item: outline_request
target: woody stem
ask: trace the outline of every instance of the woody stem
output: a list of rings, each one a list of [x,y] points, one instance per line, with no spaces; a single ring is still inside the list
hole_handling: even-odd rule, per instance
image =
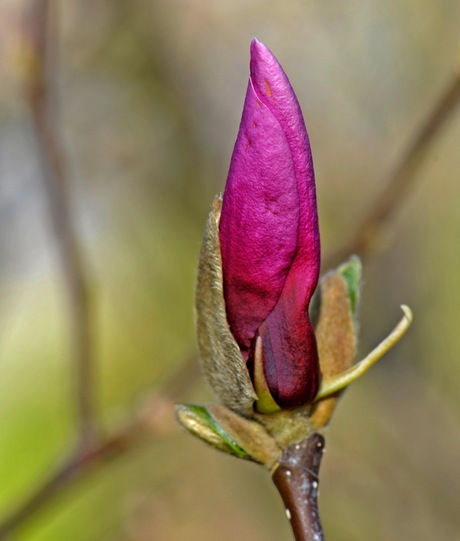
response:
[[[314,433],[298,444],[285,448],[281,457],[272,474],[272,478],[282,498],[294,535],[295,541],[324,541],[324,537],[317,503],[319,481],[318,477],[320,464],[325,447],[324,439],[322,435]]]

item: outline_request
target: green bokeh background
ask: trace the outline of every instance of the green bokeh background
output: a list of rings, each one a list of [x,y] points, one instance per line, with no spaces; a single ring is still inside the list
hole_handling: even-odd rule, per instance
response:
[[[460,38],[460,3],[450,0],[330,0],[326,1],[154,0],[57,1],[60,39],[58,88],[60,120],[78,217],[78,227],[91,273],[96,313],[98,409],[107,429],[128,417],[145,394],[160,388],[194,351],[193,290],[201,236],[211,199],[223,189],[246,88],[250,39],[255,35],[274,51],[290,77],[304,112],[314,154],[324,252],[344,241],[378,195],[388,175],[458,65]],[[360,350],[363,355],[390,330],[400,316],[399,305],[407,302],[415,312],[413,328],[391,354],[345,394],[329,431],[322,469],[320,503],[326,535],[332,541],[454,540],[459,539],[460,457],[460,190],[460,111],[455,112],[427,155],[411,196],[392,220],[377,249],[365,264]],[[5,0],[0,4],[0,299],[0,515],[14,508],[54,468],[75,441],[72,374],[66,306],[16,55],[21,12],[29,2]],[[168,428],[154,439],[84,479],[11,536],[17,541],[202,541],[214,540],[289,541],[291,536],[280,500],[263,469],[215,452],[175,427],[171,408]],[[205,403],[213,398],[200,378],[180,396],[183,401]]]

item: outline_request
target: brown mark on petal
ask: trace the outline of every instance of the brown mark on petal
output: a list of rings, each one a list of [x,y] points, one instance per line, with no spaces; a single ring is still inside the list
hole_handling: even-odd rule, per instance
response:
[[[202,369],[205,376],[216,395],[224,405],[233,410],[242,414],[251,416],[253,409],[253,404],[257,397],[238,345],[231,333],[227,322],[223,289],[222,267],[219,234],[219,224],[221,208],[221,198],[216,198],[207,222],[199,262],[196,295],[196,322],[198,345]]]
[[[270,86],[267,80],[265,78],[264,80],[265,87],[266,91],[266,94],[270,97],[272,97],[272,91]]]
[[[347,285],[345,280],[337,271],[331,271],[323,277],[320,283],[321,304],[318,322],[315,331],[318,348],[321,372],[324,380],[343,372],[354,364],[357,344],[356,329]],[[315,405],[310,420],[313,425],[320,428],[328,424],[341,392],[318,401]]]

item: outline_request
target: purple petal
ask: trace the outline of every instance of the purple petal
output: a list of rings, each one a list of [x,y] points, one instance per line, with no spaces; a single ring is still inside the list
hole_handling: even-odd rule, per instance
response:
[[[307,306],[299,301],[297,284],[289,277],[278,303],[260,327],[258,333],[262,339],[262,347],[264,363],[265,377],[271,395],[277,404],[283,408],[294,408],[312,401],[316,395],[320,381],[320,373],[318,353],[314,331],[307,312]]]
[[[248,87],[240,128],[233,154],[224,195],[220,224],[220,236],[227,315],[231,330],[245,355],[259,326],[273,308],[280,295],[297,248],[299,212],[299,202],[291,153],[285,135],[279,122],[257,96],[250,81]]]
[[[307,312],[309,301],[318,281],[320,250],[313,166],[308,138],[299,104],[287,77],[272,53],[260,42],[254,39],[251,45],[251,73],[240,127],[232,158],[227,184],[225,189],[220,224],[220,236],[227,317],[230,328],[247,361],[259,327],[266,320],[260,332],[263,339],[266,375],[271,390],[281,400],[295,402],[316,391],[319,374],[315,340]],[[305,391],[305,382],[308,378],[312,382],[310,390]]]
[[[275,57],[265,45],[254,39],[251,44],[251,79],[255,90],[265,105],[267,105],[280,124],[287,139],[293,162],[300,209],[297,251],[293,267],[290,272],[296,273],[296,281],[303,281],[303,290],[306,296],[310,298],[318,282],[320,263],[320,246],[314,174],[312,156],[308,137],[302,113],[298,101],[286,75]]]

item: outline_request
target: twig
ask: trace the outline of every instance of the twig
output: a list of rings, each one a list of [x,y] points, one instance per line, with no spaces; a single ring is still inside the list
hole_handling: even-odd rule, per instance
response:
[[[195,369],[197,365],[196,357],[190,356],[166,383],[161,392],[154,392],[145,399],[129,421],[113,430],[111,435],[94,440],[92,446],[87,446],[85,450],[80,447],[74,450],[62,461],[60,466],[48,476],[18,508],[14,510],[0,522],[0,540],[6,540],[11,533],[24,523],[31,519],[55,501],[56,497],[69,490],[79,481],[96,469],[109,464],[116,459],[135,449],[152,437],[162,435],[169,431],[170,427],[176,428],[174,417],[174,400],[183,393],[183,374],[187,374],[187,382],[188,386],[192,385],[197,379],[199,372]]]
[[[360,223],[352,237],[324,258],[325,268],[330,268],[338,264],[352,254],[366,255],[375,243],[385,224],[403,202],[407,196],[416,179],[416,175],[427,151],[460,101],[460,67],[458,67],[452,78],[422,125],[419,131],[408,148],[399,165],[389,177],[384,189],[369,212]]]
[[[76,383],[76,406],[82,445],[93,437],[95,429],[93,356],[92,319],[88,274],[84,264],[74,224],[73,210],[70,199],[68,178],[64,153],[55,116],[53,94],[51,85],[53,60],[51,52],[55,54],[57,39],[55,25],[51,19],[48,0],[35,0],[27,14],[25,38],[31,62],[27,79],[27,95],[30,107],[35,135],[39,146],[41,162],[52,227],[62,269],[63,279],[68,299],[71,323],[72,352],[74,360]]]
[[[56,239],[69,301],[73,328],[73,350],[77,375],[77,398],[81,445],[65,459],[59,468],[17,509],[0,524],[0,539],[5,539],[10,533],[53,501],[56,496],[99,466],[105,464],[133,449],[153,432],[142,416],[136,415],[129,424],[119,428],[109,437],[95,437],[93,354],[91,330],[91,307],[87,275],[74,227],[73,213],[68,192],[68,182],[64,156],[54,116],[50,72],[50,49],[56,45],[56,36],[50,23],[48,0],[34,0],[29,17],[29,37],[33,59],[28,88],[28,95],[35,131],[40,148],[53,229]],[[318,472],[324,447],[323,437],[315,433],[299,445],[287,448],[272,476],[290,515],[292,527],[297,541],[321,541],[323,537],[317,506]],[[430,116],[391,179],[373,211],[363,221],[355,236],[327,259],[339,260],[351,253],[359,253],[368,249],[375,236],[408,191],[424,153],[457,103],[460,96],[460,76],[457,75]],[[184,381],[180,370],[174,387],[181,388]]]
[[[81,480],[98,466],[106,464],[133,448],[138,441],[145,435],[139,423],[133,423],[115,433],[111,436],[93,445],[92,449],[88,451],[83,451],[79,448],[63,461],[61,465],[39,487],[21,506],[4,519],[0,526],[0,540],[4,540],[23,523],[52,502],[55,497],[66,489],[69,489],[76,480]]]
[[[88,274],[84,266],[74,225],[72,209],[68,192],[68,182],[64,153],[60,143],[53,107],[52,90],[50,82],[50,50],[54,48],[56,37],[52,32],[48,0],[34,0],[27,14],[24,33],[26,66],[26,89],[35,133],[40,150],[40,157],[49,205],[52,225],[56,240],[70,307],[73,335],[73,351],[77,377],[76,401],[80,432],[77,447],[62,461],[60,466],[32,492],[30,496],[0,522],[0,540],[5,539],[22,524],[35,516],[54,501],[56,497],[97,468],[108,463],[135,448],[149,437],[163,431],[168,421],[173,421],[173,398],[179,395],[194,382],[198,374],[195,357],[191,355],[165,385],[162,393],[152,393],[144,402],[128,423],[118,427],[107,437],[95,430],[93,367],[93,353],[91,329],[92,315],[88,282]]]
[[[280,461],[274,470],[272,478],[282,498],[296,541],[324,541],[324,537],[317,504],[319,482],[318,477],[320,464],[324,450],[324,439],[322,435],[314,433],[298,444],[288,447],[284,450]]]

